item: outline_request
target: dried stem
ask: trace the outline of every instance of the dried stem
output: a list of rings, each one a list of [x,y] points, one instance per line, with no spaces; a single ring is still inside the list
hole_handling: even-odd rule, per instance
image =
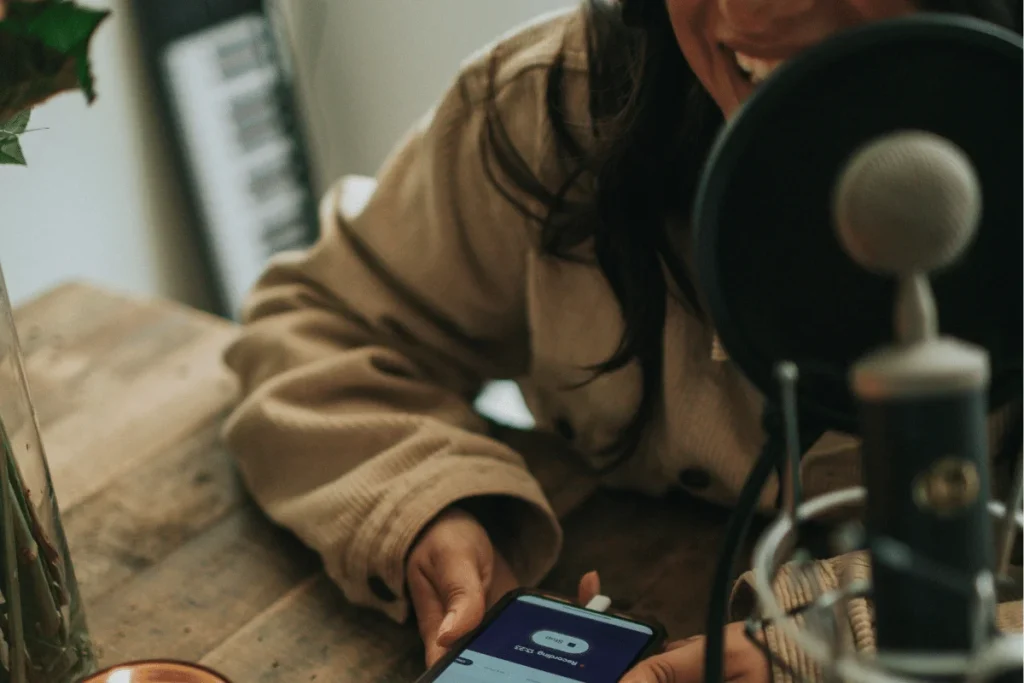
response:
[[[17,558],[17,551],[14,530],[13,497],[9,495],[10,485],[10,469],[6,466],[6,462],[14,462],[14,457],[5,428],[0,418],[0,445],[5,462],[4,466],[0,467],[0,513],[2,520],[4,541],[3,548],[4,567],[6,571],[4,586],[7,611],[7,623],[8,631],[6,639],[10,647],[11,677],[12,683],[27,683],[27,651],[22,613],[20,581]]]
[[[70,606],[70,594],[62,557],[42,526],[26,489],[3,422],[0,417],[0,449],[3,459],[0,469],[0,527],[3,536],[0,580],[3,602],[0,617],[0,683],[49,683],[66,680],[84,663],[69,622],[71,612],[62,608]]]

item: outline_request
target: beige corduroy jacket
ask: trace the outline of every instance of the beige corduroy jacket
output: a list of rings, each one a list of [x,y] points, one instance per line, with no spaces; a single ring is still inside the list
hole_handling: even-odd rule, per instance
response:
[[[535,584],[549,571],[559,555],[561,535],[557,514],[518,450],[494,437],[473,407],[474,398],[486,380],[505,378],[518,381],[540,432],[555,433],[596,469],[605,463],[597,455],[630,419],[639,397],[639,371],[632,365],[584,385],[588,368],[612,355],[624,326],[610,287],[595,266],[554,259],[540,250],[538,228],[495,191],[481,156],[489,64],[494,60],[498,110],[514,143],[530,166],[554,187],[561,183],[544,101],[548,68],[560,57],[567,77],[566,117],[584,133],[587,123],[587,64],[581,12],[571,11],[547,17],[509,35],[467,62],[450,90],[390,156],[376,179],[343,178],[321,200],[321,237],[309,251],[278,256],[257,285],[246,308],[244,332],[226,356],[241,381],[244,398],[226,426],[226,437],[251,491],[270,516],[321,553],[327,571],[352,602],[377,608],[399,621],[408,615],[403,564],[411,543],[431,519],[454,502],[487,495],[503,502],[503,530],[495,540],[524,584]],[[603,478],[603,484],[658,494],[680,487],[713,501],[728,502],[737,494],[761,445],[761,397],[715,346],[714,333],[673,303],[665,321],[664,401],[638,455]],[[850,438],[829,434],[807,456],[804,466],[805,487],[811,495],[858,480],[856,445]],[[834,563],[822,563],[817,572],[824,583],[835,583]],[[772,506],[778,487],[772,481],[762,503]],[[780,587],[787,600],[798,601],[802,590]],[[871,645],[860,627],[859,645]]]

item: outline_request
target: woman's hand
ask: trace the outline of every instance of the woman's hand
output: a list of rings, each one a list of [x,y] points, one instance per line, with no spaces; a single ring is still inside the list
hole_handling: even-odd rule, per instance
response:
[[[421,636],[425,646],[428,667],[434,664],[452,644],[479,624],[487,608],[506,592],[516,587],[517,582],[506,562],[494,549],[486,531],[472,515],[453,507],[439,515],[425,531],[409,555],[407,565],[407,581]]]
[[[703,635],[669,644],[664,653],[650,658],[640,663],[622,679],[622,683],[703,683],[704,671],[705,640]],[[761,651],[746,638],[742,621],[727,625],[725,641],[724,680],[731,683],[768,683],[771,677],[767,660]]]
[[[507,563],[494,548],[485,529],[470,513],[453,507],[439,515],[425,531],[410,553],[407,563],[407,581],[421,636],[425,646],[427,667],[432,666],[458,640],[480,624],[487,609],[509,591],[518,587],[518,583]],[[600,592],[598,575],[592,572],[580,581],[579,598],[583,605]]]

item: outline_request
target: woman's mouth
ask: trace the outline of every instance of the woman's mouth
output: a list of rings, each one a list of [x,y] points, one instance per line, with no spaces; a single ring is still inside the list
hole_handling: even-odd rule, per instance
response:
[[[722,99],[720,103],[726,116],[730,116],[735,109],[741,105],[789,58],[798,53],[800,49],[764,48],[752,48],[722,41],[717,43],[719,60],[717,68],[726,70],[722,75],[730,85],[728,95],[724,90],[718,94]],[[719,85],[725,86],[724,82]]]
[[[744,79],[752,85],[757,85],[767,80],[771,73],[783,63],[784,59],[768,59],[753,57],[737,51],[732,51],[733,56],[735,63]]]

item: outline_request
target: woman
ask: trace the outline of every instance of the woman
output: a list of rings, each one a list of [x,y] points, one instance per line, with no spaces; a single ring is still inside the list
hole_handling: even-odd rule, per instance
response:
[[[492,435],[471,404],[484,381],[501,378],[517,379],[541,431],[559,433],[609,484],[658,494],[679,486],[711,500],[728,503],[737,493],[761,444],[760,397],[718,350],[688,266],[688,216],[698,173],[716,131],[778,63],[843,28],[925,9],[964,12],[1021,29],[1017,0],[723,0],[591,0],[578,10],[548,17],[506,38],[466,65],[438,106],[395,151],[375,180],[342,179],[322,201],[322,237],[310,251],[277,258],[251,295],[243,334],[226,357],[242,383],[244,399],[225,429],[249,487],[270,515],[322,554],[327,571],[353,602],[378,608],[400,621],[414,609],[430,663],[480,620],[486,605],[516,584],[535,584],[558,557],[562,531],[540,485],[523,464],[530,446],[515,450]],[[809,495],[852,477],[856,456],[853,443],[831,434],[808,455],[804,474]],[[637,680],[686,681],[699,679],[701,642],[686,641],[629,674]],[[726,677],[766,681],[769,667],[734,624],[728,634]],[[597,576],[581,581],[581,599],[597,591]],[[835,561],[818,567],[822,583],[833,582]]]

